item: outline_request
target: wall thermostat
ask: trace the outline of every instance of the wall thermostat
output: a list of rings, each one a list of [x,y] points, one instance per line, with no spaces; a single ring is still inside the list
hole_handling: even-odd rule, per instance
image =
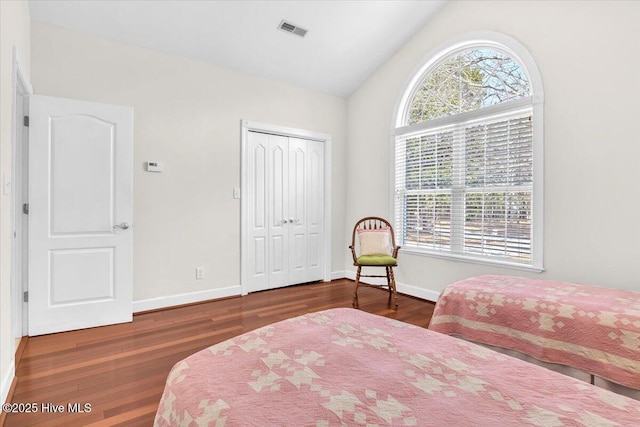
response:
[[[162,172],[164,167],[163,163],[159,162],[146,162],[146,171],[151,172]]]

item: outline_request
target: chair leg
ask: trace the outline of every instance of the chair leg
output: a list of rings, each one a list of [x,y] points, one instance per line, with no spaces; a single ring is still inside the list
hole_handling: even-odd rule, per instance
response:
[[[358,266],[356,275],[354,293],[352,303],[353,308],[357,308],[359,307],[357,294],[361,273],[361,266]]]
[[[390,291],[393,293],[395,305],[396,309],[398,306],[398,297],[396,288],[395,275],[394,277],[393,267],[388,267],[390,280]]]
[[[392,291],[391,278],[392,270],[391,272],[391,267],[386,266],[385,268],[386,272],[387,285],[389,294],[388,300],[388,304],[391,305]]]

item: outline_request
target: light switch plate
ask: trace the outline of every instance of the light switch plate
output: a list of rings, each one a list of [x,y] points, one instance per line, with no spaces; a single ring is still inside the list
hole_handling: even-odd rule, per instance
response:
[[[11,182],[9,178],[6,174],[3,173],[3,177],[2,188],[3,195],[8,195],[10,194],[11,186]]]

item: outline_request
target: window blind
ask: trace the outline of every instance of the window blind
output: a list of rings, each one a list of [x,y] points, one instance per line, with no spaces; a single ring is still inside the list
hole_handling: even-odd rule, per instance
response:
[[[517,110],[429,128],[428,122],[420,129],[409,134],[397,135],[395,142],[395,219],[397,238],[403,247],[505,260],[511,262],[530,264],[532,245],[532,201],[533,177],[532,114],[531,108]]]

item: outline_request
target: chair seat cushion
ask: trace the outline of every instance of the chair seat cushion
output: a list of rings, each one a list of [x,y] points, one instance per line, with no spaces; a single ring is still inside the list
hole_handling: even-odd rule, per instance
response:
[[[398,263],[396,259],[389,255],[364,255],[357,258],[357,264],[364,266],[394,266]]]

